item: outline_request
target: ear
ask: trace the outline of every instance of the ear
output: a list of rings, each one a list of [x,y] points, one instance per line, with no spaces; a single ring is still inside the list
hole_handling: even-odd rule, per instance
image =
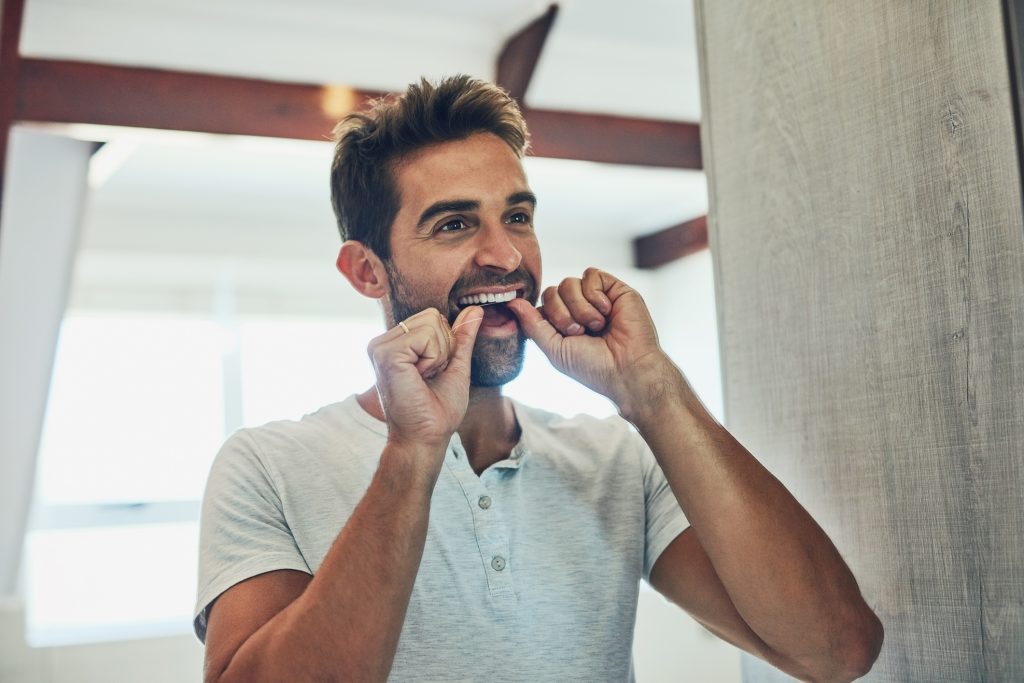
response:
[[[368,297],[378,299],[384,297],[388,290],[388,284],[386,271],[380,258],[368,247],[359,241],[349,240],[342,244],[336,263],[338,269],[358,292]]]

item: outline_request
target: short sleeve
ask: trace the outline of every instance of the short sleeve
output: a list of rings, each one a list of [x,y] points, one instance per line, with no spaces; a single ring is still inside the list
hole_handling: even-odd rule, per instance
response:
[[[657,560],[668,545],[690,525],[678,503],[657,460],[645,442],[637,435],[643,477],[646,513],[645,546],[644,557],[643,578],[649,581],[650,574]]]
[[[200,641],[205,642],[209,605],[228,588],[246,579],[269,571],[291,569],[312,573],[299,551],[285,518],[281,502],[255,441],[249,432],[242,430],[230,437],[219,452],[213,463],[204,496],[200,521],[198,582],[193,624],[195,632]]]

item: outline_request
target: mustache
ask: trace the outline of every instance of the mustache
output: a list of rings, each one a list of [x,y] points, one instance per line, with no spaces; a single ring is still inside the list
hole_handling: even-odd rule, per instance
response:
[[[511,273],[500,276],[483,272],[474,273],[458,280],[453,286],[451,291],[449,309],[449,323],[454,320],[459,310],[457,302],[456,292],[463,292],[471,289],[483,287],[504,287],[521,283],[523,298],[535,304],[536,282],[531,274],[521,267]]]
[[[525,298],[532,299],[536,288],[536,284],[533,277],[524,269],[519,269],[507,275],[495,276],[485,273],[475,273],[459,280],[453,285],[451,299],[455,300],[455,293],[481,287],[502,287],[522,283]]]

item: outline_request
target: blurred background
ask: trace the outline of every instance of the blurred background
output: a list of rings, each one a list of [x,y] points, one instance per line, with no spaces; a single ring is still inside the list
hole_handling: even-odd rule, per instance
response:
[[[48,389],[25,439],[0,434],[0,448],[11,472],[5,491],[31,486],[22,515],[0,516],[4,556],[16,564],[0,604],[0,680],[49,683],[201,680],[202,647],[190,630],[196,578],[198,507],[211,460],[226,436],[240,427],[300,416],[369,386],[374,381],[364,348],[384,328],[377,304],[354,293],[333,266],[340,242],[329,203],[330,143],[321,140],[222,134],[65,121],[16,126],[8,150],[0,276],[21,302],[56,312],[60,333],[28,340],[53,362]],[[700,163],[665,162],[631,131],[700,121],[700,100],[692,2],[683,0],[561,1],[521,98],[531,111],[579,113],[580,126],[601,116],[609,148],[626,148],[620,159],[602,160],[600,145],[560,154],[555,134],[524,165],[539,202],[537,221],[547,285],[595,264],[621,277],[643,293],[655,317],[661,340],[713,414],[723,419],[712,264],[705,240],[683,254],[643,240],[658,235],[677,238],[707,211],[707,189]],[[462,72],[493,80],[504,48],[536,37],[515,35],[547,12],[549,4],[518,0],[504,2],[383,0],[375,2],[233,0],[26,0],[19,49],[24,58],[148,68],[312,85],[345,84],[340,93],[397,91],[415,79]],[[639,681],[738,681],[740,665],[736,650],[716,639],[644,585],[634,644]],[[61,292],[45,298],[33,279],[53,274],[10,262],[13,226],[22,214],[46,205],[65,207],[75,228],[58,235],[35,232],[40,253],[66,248]],[[609,402],[556,373],[532,346],[524,372],[507,390],[518,399],[559,413],[614,414]],[[41,382],[28,368],[3,380],[27,391]],[[18,178],[32,172],[45,180],[17,186]]]

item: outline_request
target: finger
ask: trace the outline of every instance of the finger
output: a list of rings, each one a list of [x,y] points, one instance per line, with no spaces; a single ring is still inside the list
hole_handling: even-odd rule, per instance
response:
[[[544,316],[562,335],[569,336],[584,334],[584,327],[574,319],[568,308],[555,288],[549,287],[542,293],[543,307],[545,312]]]
[[[430,309],[435,312],[430,321],[430,323],[435,332],[440,349],[446,363],[450,356],[453,350],[453,340],[451,330],[445,317],[436,309]]]
[[[612,305],[606,291],[616,279],[598,268],[589,267],[585,270],[582,279],[582,292],[589,302],[595,306],[604,316],[608,316],[612,310]]]
[[[434,313],[426,318],[425,323],[433,332],[441,357],[440,362],[434,365],[429,372],[423,375],[424,379],[429,379],[443,372],[448,367],[453,349],[454,339],[446,318],[436,309],[428,309]]]
[[[428,308],[420,311],[398,322],[383,335],[383,341],[389,341],[411,333],[415,330],[425,325],[431,325],[436,318],[440,317],[440,312],[435,308]]]
[[[558,285],[558,294],[567,307],[572,318],[577,322],[596,332],[604,328],[606,320],[599,310],[585,297],[583,290],[583,281],[577,278],[566,278]]]
[[[451,339],[447,321],[437,308],[429,308],[420,311],[400,322],[388,331],[384,336],[383,341],[390,341],[397,340],[408,334],[416,334],[426,330],[435,337],[436,349],[439,356],[446,360],[451,351]]]
[[[545,355],[550,358],[555,352],[558,346],[564,338],[539,309],[535,308],[526,300],[518,298],[508,302],[507,306],[517,318],[525,334],[534,341]]]
[[[432,326],[426,325],[417,328],[408,335],[393,342],[398,344],[405,342],[415,351],[418,357],[415,366],[420,375],[426,378],[435,375],[448,360],[447,354],[443,353],[436,329]]]
[[[449,359],[448,367],[468,373],[470,369],[472,354],[476,339],[483,317],[483,309],[479,306],[469,306],[461,311],[454,322],[451,328],[454,349]]]
[[[406,319],[383,336],[381,351],[391,363],[412,363],[420,375],[425,378],[435,375],[448,360],[448,348],[447,333],[442,330],[440,313],[435,309],[424,309]]]

